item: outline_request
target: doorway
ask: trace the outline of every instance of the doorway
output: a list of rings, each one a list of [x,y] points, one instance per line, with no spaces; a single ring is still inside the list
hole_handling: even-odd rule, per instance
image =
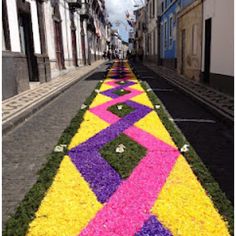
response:
[[[72,55],[73,65],[76,67],[78,67],[77,54],[77,42],[76,37],[77,39],[76,34],[76,27],[74,21],[74,13],[75,9],[74,8],[70,8],[70,13],[71,29],[71,35],[72,51]]]
[[[184,75],[185,65],[185,53],[186,37],[186,31],[185,29],[181,31],[181,74]]]
[[[55,44],[56,54],[56,58],[59,71],[60,70],[65,69],[64,53],[63,48],[62,38],[61,21],[54,20],[54,24],[55,38]]]
[[[71,29],[71,33],[72,45],[73,61],[73,65],[76,67],[78,67],[77,56],[77,48],[76,35],[76,31],[75,29]]]
[[[86,58],[85,43],[85,34],[83,24],[83,19],[81,16],[80,20],[80,24],[81,32],[80,31],[81,35],[81,46],[82,52],[83,64],[86,65]]]
[[[28,72],[29,76],[29,81],[31,82],[35,82],[39,81],[38,74],[37,62],[36,58],[34,54],[34,47],[33,34],[32,27],[31,14],[29,13],[19,11],[18,15],[19,25],[20,40],[21,48],[21,52],[25,54],[27,59]]]
[[[205,83],[209,83],[210,72],[211,56],[211,44],[212,26],[212,19],[210,18],[205,21],[205,42],[204,59],[204,73],[203,80]]]
[[[54,38],[55,44],[56,58],[58,69],[61,70],[65,69],[65,64],[64,53],[62,35],[62,28],[61,24],[62,20],[61,19],[59,7],[59,3],[57,1],[55,2],[54,3],[53,10],[54,30]]]

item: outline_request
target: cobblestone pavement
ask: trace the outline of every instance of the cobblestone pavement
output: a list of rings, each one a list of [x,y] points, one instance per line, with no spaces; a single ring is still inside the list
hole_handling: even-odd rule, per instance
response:
[[[230,120],[233,121],[234,117],[234,101],[233,97],[228,96],[223,93],[219,92],[216,90],[202,84],[198,82],[184,78],[184,77],[179,75],[174,71],[165,67],[152,64],[148,63],[150,64],[145,64],[147,67],[176,86],[179,87],[187,93],[199,100],[225,117]]]
[[[84,76],[93,71],[99,66],[104,63],[104,60],[94,62],[91,66],[79,67],[76,69],[56,78],[49,82],[41,84],[41,85],[33,89],[28,90],[13,97],[3,101],[2,105],[2,109],[3,113],[2,116],[2,120],[3,132],[8,129],[15,125],[17,122],[22,120],[33,112],[37,108],[41,105],[44,105],[45,102],[50,101],[54,97],[77,81]]]
[[[46,161],[47,156],[53,149],[64,129],[68,126],[70,121],[75,115],[80,108],[86,97],[88,97],[96,85],[99,80],[103,79],[104,73],[106,66],[104,65],[91,76],[86,79],[80,80],[70,87],[49,103],[36,112],[24,122],[20,124],[5,135],[2,141],[3,148],[2,165],[3,174],[2,195],[2,201],[3,207],[2,212],[3,220],[3,224],[5,224],[8,217],[13,213],[20,201],[22,201],[25,195],[36,181],[37,179],[37,173],[42,166]],[[72,80],[68,76],[68,80]]]

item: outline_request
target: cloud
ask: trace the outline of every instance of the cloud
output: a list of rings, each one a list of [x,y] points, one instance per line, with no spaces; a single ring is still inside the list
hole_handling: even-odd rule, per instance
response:
[[[133,7],[134,3],[133,0],[106,0],[105,3],[106,3],[106,7],[109,17],[109,19],[113,25],[113,28],[118,28],[121,36],[123,39],[123,40],[127,41],[128,39],[128,33],[130,29],[126,20],[126,17],[125,12],[128,10],[130,14],[132,14],[134,9]],[[117,27],[115,24],[116,20],[117,21],[123,22]]]

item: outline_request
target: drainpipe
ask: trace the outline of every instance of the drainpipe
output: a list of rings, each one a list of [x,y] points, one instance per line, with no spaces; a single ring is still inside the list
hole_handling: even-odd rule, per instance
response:
[[[158,43],[157,48],[158,46],[157,50],[158,48],[157,52],[158,56],[157,54],[157,65],[159,65],[160,67],[161,63],[161,55],[160,57],[161,51],[161,45],[160,47],[161,39],[161,31],[160,33],[161,29],[160,31],[161,23],[160,25],[161,18],[159,15],[157,18],[157,29],[158,39]]]
[[[202,22],[201,27],[201,43],[202,41],[201,49],[201,61],[200,66],[200,70],[199,74],[200,72],[199,78],[200,76],[200,81],[204,80],[203,79],[203,73],[205,72],[202,72],[203,60],[203,38],[204,38],[203,34],[204,30],[203,32],[204,20],[204,0],[201,0],[202,8],[202,20],[201,24]]]

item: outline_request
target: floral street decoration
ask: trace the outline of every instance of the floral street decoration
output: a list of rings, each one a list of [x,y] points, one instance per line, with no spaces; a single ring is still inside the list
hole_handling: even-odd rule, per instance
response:
[[[27,236],[74,236],[78,235],[85,236],[138,236],[151,235],[169,236],[173,235],[194,236],[202,235],[206,236],[229,235],[227,224],[220,215],[209,197],[197,179],[186,160],[177,147],[156,112],[155,108],[127,63],[117,61],[109,71],[105,80],[91,105],[84,115],[84,120],[71,141],[67,153],[62,161],[52,184],[45,196],[29,227]],[[185,147],[184,152],[189,147]]]

